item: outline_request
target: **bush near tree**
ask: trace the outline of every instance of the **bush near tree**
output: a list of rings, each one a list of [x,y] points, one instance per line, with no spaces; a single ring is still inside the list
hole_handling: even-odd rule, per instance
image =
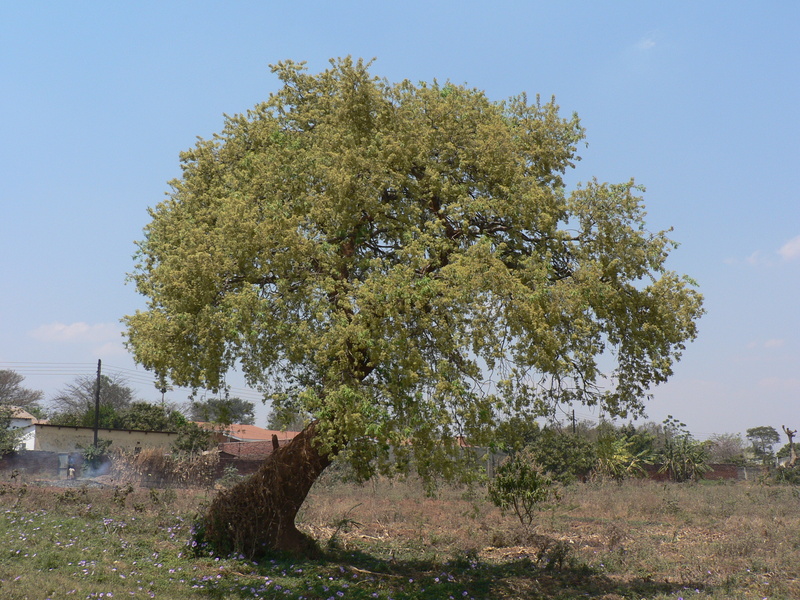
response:
[[[606,477],[619,482],[629,478],[640,477],[646,474],[645,465],[651,464],[651,454],[649,450],[636,451],[635,444],[633,440],[623,435],[615,435],[607,433],[598,439],[595,450],[597,458],[594,470],[595,474],[601,477]]]
[[[177,439],[173,442],[172,447],[177,453],[189,455],[199,454],[210,449],[213,445],[213,432],[201,427],[192,421],[188,421],[178,428],[178,434]]]
[[[594,444],[581,436],[557,430],[551,427],[545,427],[533,436],[526,448],[531,458],[553,481],[563,484],[567,484],[579,480],[585,480],[595,467],[597,460],[597,450]]]
[[[674,481],[678,482],[693,481],[699,480],[710,468],[708,464],[709,454],[707,444],[695,440],[686,427],[686,425],[670,415],[664,420],[664,438],[662,447],[656,456],[656,461],[661,465],[660,472],[665,473]]]
[[[23,432],[19,429],[15,428],[11,428],[14,413],[14,409],[8,406],[0,406],[0,456],[13,453],[17,450],[22,440]]]
[[[510,511],[525,525],[530,525],[537,511],[543,507],[547,501],[557,499],[558,495],[552,479],[537,462],[529,446],[524,449],[506,458],[498,468],[495,476],[489,484],[488,489],[488,495],[490,500],[503,511]]]

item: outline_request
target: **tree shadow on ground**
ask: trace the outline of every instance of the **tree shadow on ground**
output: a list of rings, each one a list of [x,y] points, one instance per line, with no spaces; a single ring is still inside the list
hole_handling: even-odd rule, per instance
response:
[[[555,599],[564,600],[593,598],[607,600],[631,598],[644,599],[688,590],[703,589],[700,584],[687,583],[681,584],[653,580],[648,578],[614,577],[583,564],[541,565],[526,557],[502,562],[477,561],[465,556],[446,562],[422,559],[379,558],[368,551],[329,549],[319,559],[311,561],[291,561],[291,569],[303,568],[308,575],[315,574],[313,578],[326,582],[318,597],[329,597],[321,593],[347,582],[347,598],[389,597],[395,600],[410,599],[440,599],[507,600],[523,598],[533,600]],[[317,598],[312,590],[306,586],[306,598]],[[276,568],[274,559],[271,567]],[[377,589],[379,596],[373,596]]]

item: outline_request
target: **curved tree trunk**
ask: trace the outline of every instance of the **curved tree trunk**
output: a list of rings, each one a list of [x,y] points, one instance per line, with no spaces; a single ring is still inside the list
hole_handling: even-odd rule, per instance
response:
[[[255,474],[215,497],[205,516],[203,537],[217,553],[239,552],[252,559],[273,550],[306,555],[314,552],[317,548],[314,540],[299,531],[295,525],[295,517],[314,482],[331,462],[331,456],[319,452],[314,440],[316,433],[316,423],[311,423],[288,444],[275,450],[263,463]]]

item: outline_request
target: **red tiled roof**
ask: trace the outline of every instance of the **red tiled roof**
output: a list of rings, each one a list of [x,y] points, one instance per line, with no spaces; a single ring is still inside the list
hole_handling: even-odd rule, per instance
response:
[[[294,431],[268,430],[253,425],[235,424],[227,426],[222,426],[206,422],[198,422],[197,424],[204,428],[216,431],[235,441],[249,442],[266,441],[271,442],[273,435],[277,436],[279,441],[288,441],[294,438],[300,432]]]
[[[230,455],[238,458],[255,459],[264,458],[272,453],[274,449],[271,441],[256,441],[254,442],[227,442],[219,444],[219,450]],[[290,440],[279,440],[279,445],[283,445],[288,444]]]

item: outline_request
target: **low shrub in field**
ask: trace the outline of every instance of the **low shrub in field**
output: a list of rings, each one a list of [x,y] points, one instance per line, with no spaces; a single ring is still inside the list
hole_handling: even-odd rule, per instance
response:
[[[522,524],[530,524],[534,517],[535,513],[543,504],[552,499],[557,499],[557,494],[551,478],[543,472],[542,468],[537,464],[530,449],[526,448],[521,451],[507,457],[497,470],[495,478],[489,483],[488,494],[491,501],[503,511],[510,511],[515,514]]]

